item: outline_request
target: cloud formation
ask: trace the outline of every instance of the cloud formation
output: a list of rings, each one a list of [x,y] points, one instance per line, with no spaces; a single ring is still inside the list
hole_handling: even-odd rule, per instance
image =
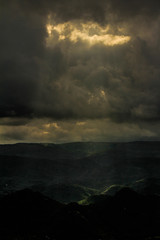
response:
[[[140,1],[136,0],[129,2],[125,0],[73,1],[56,0],[36,1],[27,0],[23,1],[17,0],[1,1],[0,20],[1,35],[0,42],[0,71],[1,75],[0,82],[0,124],[6,127],[2,137],[12,135],[10,126],[22,126],[25,130],[14,139],[26,136],[25,131],[30,132],[28,126],[37,119],[43,124],[46,120],[54,123],[65,121],[68,128],[67,122],[74,121],[75,129],[73,135],[65,133],[65,138],[69,140],[75,135],[80,136],[79,127],[85,129],[86,136],[89,125],[77,124],[92,120],[97,128],[97,140],[99,134],[103,135],[99,124],[99,120],[104,128],[106,119],[113,128],[123,125],[130,126],[135,124],[137,129],[144,124],[146,129],[145,133],[155,134],[152,128],[152,124],[158,124],[160,116],[159,90],[160,86],[160,72],[159,68],[160,56],[159,42],[160,38],[160,1]],[[59,125],[51,124],[48,130],[44,129],[45,140],[51,141],[52,137],[47,138],[48,131],[54,135],[52,129],[58,134],[54,139],[62,139]],[[137,136],[141,132],[137,130]],[[30,139],[34,139],[33,135]]]

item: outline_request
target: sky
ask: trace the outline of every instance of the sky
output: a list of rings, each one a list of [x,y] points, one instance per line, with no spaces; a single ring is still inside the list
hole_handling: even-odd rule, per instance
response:
[[[23,142],[51,142],[55,143],[87,141],[101,142],[124,141],[160,140],[160,29],[160,0],[154,0],[68,0],[0,0],[0,27],[1,31],[0,44],[0,144]]]

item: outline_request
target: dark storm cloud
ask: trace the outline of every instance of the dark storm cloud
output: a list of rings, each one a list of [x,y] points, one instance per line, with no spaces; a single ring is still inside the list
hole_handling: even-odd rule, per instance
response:
[[[0,14],[0,27],[1,31],[0,46],[0,117],[26,117],[30,118],[39,117],[39,118],[48,117],[55,119],[64,119],[109,118],[116,122],[131,121],[135,122],[140,121],[159,121],[159,98],[159,82],[160,72],[159,68],[160,54],[159,42],[160,38],[159,30],[160,22],[159,17],[160,1],[130,1],[124,0],[102,1],[90,1],[92,0],[82,1],[51,1],[11,0],[9,1],[0,1],[2,8]],[[112,32],[122,26],[125,35],[129,34],[132,38],[131,41],[123,45],[109,46],[104,46],[102,43],[96,44],[91,47],[85,42],[79,39],[75,44],[68,39],[59,42],[59,33],[55,31],[53,35],[53,47],[46,47],[46,40],[47,36],[46,27],[48,14],[52,15],[50,20],[61,23],[74,20],[78,22],[92,21],[97,22],[103,25],[109,24],[113,27]]]
[[[159,0],[140,0],[142,1],[136,0],[132,1],[124,0],[98,0],[100,1],[94,0],[67,0],[69,1],[63,0],[41,0],[37,1],[27,0],[19,1],[21,0],[9,0],[6,2],[5,0],[1,0],[1,4],[4,5],[12,4],[12,5],[20,6],[25,12],[30,11],[41,14],[41,15],[45,15],[49,13],[53,13],[60,21],[66,21],[76,19],[81,19],[85,18],[89,20],[90,19],[100,22],[104,22],[106,20],[110,18],[110,15],[114,15],[115,19],[121,20],[124,19],[132,18],[138,15],[146,15],[155,17],[160,11],[160,4]]]
[[[122,0],[109,0],[108,3],[110,7],[110,11],[113,12],[117,20],[126,20],[134,17],[138,15],[142,16],[155,17],[159,14],[160,10],[160,4],[159,0],[152,0],[154,1],[146,0],[140,0],[142,1],[136,0],[132,1]]]
[[[19,1],[21,0],[9,0],[6,2],[5,0],[1,0],[0,2],[2,6],[8,6],[10,3],[12,6],[16,6],[20,8],[25,12],[30,12],[37,13],[41,15],[51,14],[53,13],[55,17],[61,21],[67,21],[75,19],[79,19],[92,20],[99,22],[103,24],[106,21],[111,20],[111,14],[113,19],[114,18],[118,20],[123,20],[134,17],[138,15],[146,15],[155,17],[160,11],[160,4],[159,0],[152,0],[154,1],[146,0],[140,0],[142,1],[136,0],[132,1],[122,0],[98,0],[100,1],[94,0],[68,0],[70,1],[62,0],[41,0],[37,1],[27,0]]]
[[[32,103],[37,91],[39,78],[40,68],[40,62],[43,55],[43,49],[44,51],[43,43],[46,32],[44,27],[44,23],[43,18],[35,15],[25,14],[17,9],[16,4],[15,6],[11,6],[5,7],[1,9],[0,18],[0,27],[1,31],[0,46],[0,102],[0,116],[26,116],[31,113]]]
[[[59,21],[65,21],[84,18],[89,20],[90,18],[95,19],[95,21],[99,21],[100,22],[104,21],[105,17],[106,4],[104,0],[97,1],[87,0],[88,1],[82,0],[81,1],[75,0],[71,0],[67,1],[63,0],[41,0],[37,1],[27,0],[19,1],[21,0],[11,0],[7,1],[1,0],[2,5],[6,5],[10,4],[17,5],[26,12],[28,11],[33,13],[37,13],[41,15],[45,15],[50,13],[52,14],[53,12],[54,16],[56,16]]]

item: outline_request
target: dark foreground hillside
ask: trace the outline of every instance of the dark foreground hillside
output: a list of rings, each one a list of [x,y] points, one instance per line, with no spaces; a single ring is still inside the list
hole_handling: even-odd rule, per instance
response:
[[[7,240],[56,240],[60,239],[89,240],[121,239],[125,240],[142,239],[148,240],[160,238],[160,196],[156,195],[141,195],[128,188],[123,188],[113,196],[109,196],[105,195],[101,196],[97,196],[92,204],[84,206],[73,203],[66,205],[57,202],[39,193],[27,189],[15,192],[1,198],[0,201],[0,239]]]

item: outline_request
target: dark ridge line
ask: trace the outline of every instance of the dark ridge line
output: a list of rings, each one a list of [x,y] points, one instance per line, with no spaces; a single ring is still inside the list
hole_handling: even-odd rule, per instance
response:
[[[20,142],[7,144],[0,144],[0,146],[7,146],[24,145],[33,145],[31,146],[35,145],[50,146],[55,145],[53,146],[58,145],[62,145],[79,144],[122,144],[126,145],[127,144],[137,144],[135,143],[144,144],[142,143],[151,144],[155,144],[160,143],[160,140],[154,141],[156,140],[152,141],[153,140],[147,141],[149,140],[140,141],[136,140],[138,141],[132,141],[124,142],[126,141],[119,142],[121,141],[117,142],[97,142],[91,141],[87,142],[83,141],[85,142],[72,142],[60,143],[44,142],[46,143],[40,142],[35,142],[37,143],[31,142],[22,142],[24,143]]]

